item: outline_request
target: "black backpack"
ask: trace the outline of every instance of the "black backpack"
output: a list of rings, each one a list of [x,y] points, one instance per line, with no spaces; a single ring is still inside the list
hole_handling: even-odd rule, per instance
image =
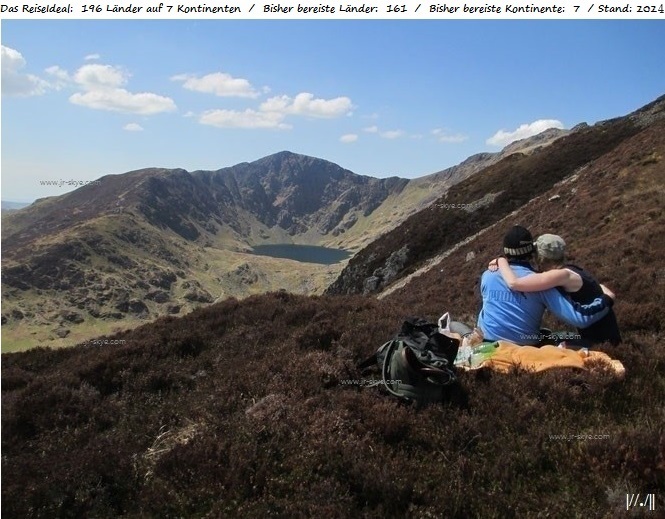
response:
[[[381,378],[371,385],[383,387],[391,394],[405,401],[415,402],[418,407],[442,400],[446,387],[456,382],[454,363],[459,347],[459,340],[439,333],[438,325],[419,318],[409,318],[404,322],[400,331],[393,339],[385,343],[370,357],[356,366],[362,371],[377,365],[381,371]]]

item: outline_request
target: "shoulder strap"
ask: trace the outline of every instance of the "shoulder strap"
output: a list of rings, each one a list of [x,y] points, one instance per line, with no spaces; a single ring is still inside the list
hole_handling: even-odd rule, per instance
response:
[[[365,360],[356,365],[358,369],[363,370],[367,368],[377,364],[379,362],[379,358],[381,357],[392,342],[395,342],[394,339],[383,344],[375,353]]]
[[[390,363],[393,355],[400,343],[401,342],[397,340],[393,340],[386,344],[389,344],[385,357],[383,361],[382,370],[382,379],[383,385],[387,390],[391,394],[401,399],[411,400],[403,395],[394,391],[390,386],[387,381],[389,378]]]

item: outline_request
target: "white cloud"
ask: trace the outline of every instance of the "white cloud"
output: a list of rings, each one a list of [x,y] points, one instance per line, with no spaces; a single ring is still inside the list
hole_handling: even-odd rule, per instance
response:
[[[446,130],[438,128],[431,131],[435,137],[438,142],[447,143],[458,143],[466,141],[469,137],[462,134],[451,134]]]
[[[90,54],[85,56],[84,59],[85,61],[89,61],[96,60],[100,59],[102,57],[98,54],[97,53],[93,54]]]
[[[210,110],[203,113],[199,119],[199,123],[222,128],[264,129],[291,129],[290,125],[283,123],[284,114],[277,112],[262,112],[249,109],[244,111],[224,110]]]
[[[352,143],[357,141],[358,139],[358,135],[356,134],[346,134],[341,136],[339,140],[343,143]]]
[[[52,66],[45,69],[45,72],[52,77],[50,84],[53,89],[59,90],[71,83],[72,80],[69,75],[66,71],[57,66]]]
[[[129,74],[119,68],[108,65],[94,64],[81,66],[73,76],[73,80],[79,85],[87,90],[106,89],[118,88],[126,84],[129,78]]]
[[[286,95],[270,98],[260,105],[260,111],[265,112],[272,112],[287,115],[296,115],[320,118],[333,118],[340,117],[349,113],[353,107],[351,100],[347,97],[339,97],[327,100],[326,99],[314,98],[314,94],[304,92],[297,94],[294,99]]]
[[[176,105],[172,99],[152,93],[132,93],[122,87],[129,81],[130,74],[118,67],[99,64],[85,64],[72,75],[58,66],[50,66],[44,71],[52,78],[50,82],[33,75],[20,73],[27,62],[18,51],[1,45],[2,79],[2,95],[24,96],[41,95],[49,89],[59,90],[67,85],[83,90],[74,94],[68,99],[74,104],[94,109],[125,112],[147,115],[176,110]],[[91,55],[85,58],[95,58],[99,55]]]
[[[248,80],[240,78],[235,78],[228,74],[219,72],[199,77],[192,75],[182,74],[171,77],[171,81],[178,81],[183,82],[183,87],[186,89],[199,92],[208,93],[223,97],[238,97],[255,98],[259,96],[259,92],[254,88]],[[264,87],[264,93],[267,87]]]
[[[80,93],[73,94],[70,98],[71,103],[93,109],[123,112],[144,115],[153,115],[159,113],[177,110],[175,104],[170,98],[151,93],[131,93],[124,89],[98,89]]]
[[[515,130],[511,132],[501,129],[486,141],[487,144],[495,146],[505,146],[517,140],[531,137],[551,128],[563,129],[564,127],[561,121],[550,119],[541,119],[528,124],[522,124]]]
[[[139,132],[144,130],[144,128],[138,124],[136,123],[129,123],[123,127],[123,130],[133,132]]]
[[[404,132],[401,130],[390,130],[388,131],[384,131],[380,133],[380,137],[387,139],[396,139],[404,135]]]
[[[2,84],[1,82],[1,90],[3,95],[16,96],[34,96],[44,94],[50,86],[48,82],[34,75],[22,73],[21,69],[25,67],[26,61],[20,53],[14,49],[2,45],[0,53]]]
[[[378,134],[382,138],[391,140],[399,138],[405,135],[405,132],[402,130],[386,130],[382,131],[375,125],[373,126],[365,127],[362,131],[373,134]]]
[[[127,83],[130,76],[127,72],[119,68],[108,65],[92,64],[82,66],[76,71],[71,79],[73,83],[84,91],[73,94],[69,99],[74,104],[93,109],[123,112],[144,115],[149,115],[176,110],[176,105],[171,98],[148,92],[138,93],[132,93],[122,87]],[[64,78],[63,71],[58,70],[54,71]]]
[[[439,136],[437,140],[440,142],[445,143],[460,143],[466,141],[468,138],[468,136],[461,134],[453,134],[451,135],[443,135]]]

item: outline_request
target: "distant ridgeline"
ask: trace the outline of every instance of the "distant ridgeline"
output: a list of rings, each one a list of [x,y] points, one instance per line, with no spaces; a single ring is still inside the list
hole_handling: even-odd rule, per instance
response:
[[[289,152],[281,152],[256,161],[214,171],[151,168],[99,178],[61,196],[42,198],[23,210],[3,215],[2,299],[3,351],[12,351],[41,345],[68,346],[118,327],[132,327],[159,316],[181,314],[226,297],[241,297],[272,290],[284,290],[301,294],[320,294],[333,280],[350,254],[343,243],[355,239],[354,247],[373,239],[382,226],[370,224],[373,213],[388,199],[396,199],[410,181],[394,177],[382,179],[359,175],[327,161]],[[284,258],[301,261],[301,267],[277,267]],[[390,218],[383,217],[382,227],[392,224]],[[267,245],[295,243],[302,245]]]

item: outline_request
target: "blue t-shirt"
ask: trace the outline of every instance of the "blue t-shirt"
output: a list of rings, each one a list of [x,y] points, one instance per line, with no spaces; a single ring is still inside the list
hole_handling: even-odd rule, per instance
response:
[[[503,340],[522,345],[536,345],[540,340],[540,325],[545,309],[549,309],[555,316],[569,325],[579,328],[587,327],[604,317],[609,311],[608,297],[600,297],[585,305],[574,303],[554,288],[538,292],[525,292],[511,291],[498,270],[494,272],[485,271],[481,278],[481,293],[483,305],[478,318],[478,325],[487,341]],[[517,277],[523,277],[534,272],[527,264],[511,262],[511,268]]]

